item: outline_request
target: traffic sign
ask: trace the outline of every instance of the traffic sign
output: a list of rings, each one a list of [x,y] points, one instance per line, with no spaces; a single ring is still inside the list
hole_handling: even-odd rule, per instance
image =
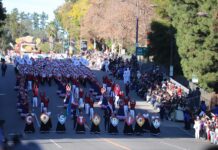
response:
[[[81,45],[81,50],[86,51],[88,49],[88,45],[87,41],[83,40],[82,40],[80,44],[81,44],[80,47]]]
[[[144,56],[148,54],[148,48],[146,47],[137,47],[136,50],[136,55],[139,56]]]

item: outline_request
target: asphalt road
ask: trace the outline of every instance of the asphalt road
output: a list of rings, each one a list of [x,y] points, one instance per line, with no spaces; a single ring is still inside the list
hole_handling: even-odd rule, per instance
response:
[[[183,130],[183,124],[167,121],[162,122],[161,129],[161,135],[156,137],[153,136],[148,133],[140,136],[133,135],[131,136],[126,136],[122,134],[123,126],[123,122],[120,122],[119,127],[119,135],[111,135],[105,132],[103,126],[103,119],[100,126],[102,132],[99,134],[90,134],[89,131],[90,121],[87,121],[86,132],[85,134],[76,134],[73,128],[73,121],[69,118],[67,119],[66,124],[67,133],[59,134],[55,132],[57,120],[57,115],[64,110],[60,107],[62,103],[61,99],[56,95],[56,91],[57,87],[54,83],[52,87],[44,86],[40,86],[41,91],[45,90],[50,99],[49,109],[52,113],[52,118],[53,128],[51,132],[43,134],[39,133],[39,124],[37,123],[37,119],[39,122],[39,109],[32,110],[37,116],[34,123],[36,129],[36,133],[32,134],[25,134],[23,133],[25,121],[21,119],[16,109],[17,94],[14,90],[15,81],[14,68],[8,64],[8,69],[5,77],[0,77],[0,119],[4,119],[6,121],[4,127],[6,134],[9,139],[13,133],[21,133],[23,137],[22,138],[22,144],[17,147],[17,149],[40,150],[61,150],[59,149],[68,150],[81,150],[85,149],[92,150],[160,150],[198,150],[205,149],[205,147],[210,146],[209,142],[202,140],[195,140],[193,137],[193,132]],[[134,92],[130,92],[130,96],[137,100],[137,112],[142,112],[146,110],[153,113],[155,112],[152,107],[148,104],[142,101],[138,98]],[[95,72],[100,81],[105,73],[104,72],[95,70]],[[95,112],[98,112],[102,117],[103,111],[99,108],[95,108]],[[122,81],[118,81],[122,85],[123,87]]]

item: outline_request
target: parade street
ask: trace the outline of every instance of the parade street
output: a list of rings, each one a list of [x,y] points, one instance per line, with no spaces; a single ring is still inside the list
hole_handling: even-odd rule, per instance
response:
[[[119,133],[118,135],[111,135],[105,132],[104,127],[103,111],[99,108],[96,109],[98,114],[102,117],[100,126],[101,132],[100,134],[92,134],[89,132],[91,123],[88,116],[86,116],[86,134],[76,134],[73,128],[73,120],[68,116],[66,123],[66,133],[56,133],[55,130],[57,122],[57,115],[63,110],[62,105],[62,100],[56,95],[57,86],[53,83],[50,88],[48,85],[40,86],[39,91],[45,91],[50,100],[49,107],[49,111],[51,112],[52,130],[48,133],[40,133],[39,130],[40,125],[39,110],[35,109],[30,110],[35,114],[34,124],[37,132],[30,134],[24,134],[25,121],[21,119],[16,109],[17,93],[14,89],[16,79],[13,66],[8,64],[8,69],[5,77],[0,77],[0,118],[5,120],[4,128],[9,141],[13,134],[17,133],[22,135],[22,144],[19,149],[44,150],[57,150],[61,149],[66,150],[81,150],[85,149],[92,150],[146,150],[144,149],[153,150],[202,150],[211,143],[203,140],[195,140],[193,131],[185,131],[183,123],[173,122],[165,120],[161,122],[161,134],[158,136],[153,136],[148,133],[139,136],[135,135],[128,135],[130,136],[123,135],[123,122],[120,122],[118,127]],[[155,113],[155,110],[148,104],[140,100],[132,90],[130,93],[131,98],[136,100],[136,112],[142,112],[147,109],[151,113]],[[94,71],[101,83],[102,77],[105,73],[102,71]],[[120,81],[119,82],[122,88],[124,82]],[[22,145],[26,147],[22,149]],[[94,106],[98,107],[96,103]],[[29,97],[30,101],[31,97]]]

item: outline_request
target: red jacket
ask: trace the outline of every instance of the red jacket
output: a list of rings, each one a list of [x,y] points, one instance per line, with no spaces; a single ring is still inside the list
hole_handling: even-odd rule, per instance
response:
[[[117,83],[114,88],[114,91],[115,95],[119,95],[120,93],[120,87]]]
[[[130,101],[130,109],[133,109],[134,111],[136,104],[136,102],[134,101]]]
[[[34,86],[33,91],[33,95],[34,97],[38,97],[38,87],[36,86]]]
[[[85,103],[90,103],[90,97],[86,96],[85,99]]]
[[[124,98],[124,105],[128,105],[129,101],[129,98]]]
[[[94,101],[90,99],[89,104],[90,104],[90,108],[93,108],[94,104]]]
[[[82,98],[84,94],[84,92],[83,91],[79,91],[79,97]]]

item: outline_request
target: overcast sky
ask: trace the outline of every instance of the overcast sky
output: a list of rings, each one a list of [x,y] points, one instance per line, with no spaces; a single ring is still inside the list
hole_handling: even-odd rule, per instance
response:
[[[34,12],[40,13],[44,11],[45,13],[49,15],[49,19],[50,21],[54,19],[54,15],[53,11],[59,6],[64,3],[64,0],[3,0],[3,5],[6,9],[8,14],[13,8],[17,8],[19,11],[20,13],[21,11],[33,13]]]

